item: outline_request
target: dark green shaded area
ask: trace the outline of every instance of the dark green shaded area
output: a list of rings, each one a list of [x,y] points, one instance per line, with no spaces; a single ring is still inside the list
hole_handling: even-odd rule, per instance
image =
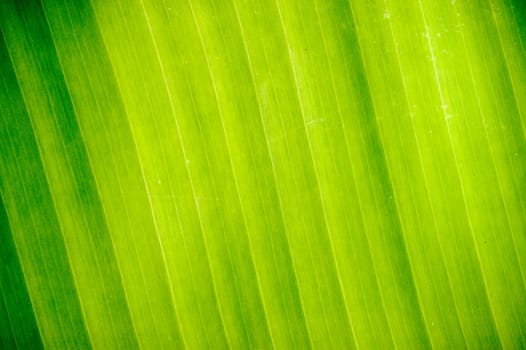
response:
[[[83,310],[83,315],[93,344],[100,347],[113,348],[119,345],[128,348],[138,347],[119,271],[104,214],[79,127],[50,33],[45,13],[39,1],[26,1],[23,6],[14,0],[3,7],[2,25],[9,43],[9,48],[13,57],[34,132],[37,139],[40,156],[44,164],[44,171],[47,178],[60,226],[58,234],[62,234],[68,253],[69,264],[75,277],[76,288]],[[70,192],[72,196],[61,197],[65,192]],[[40,99],[42,90],[46,92],[44,99]]]
[[[520,32],[520,38],[522,49],[526,50],[526,1],[520,0],[503,0],[503,6],[506,11],[510,11],[515,21],[515,25],[516,29]],[[526,55],[526,51],[524,52]]]
[[[3,103],[0,113],[0,190],[10,221],[12,232],[19,254],[21,264],[24,268],[27,285],[44,344],[49,347],[76,348],[81,347],[85,348],[90,346],[65,247],[60,228],[31,124],[29,119],[15,74],[11,65],[3,36],[0,45],[0,76],[1,80],[0,91],[0,99]],[[2,2],[2,24],[5,24],[5,2]]]
[[[5,6],[9,13],[10,22],[6,22],[4,16],[2,25],[9,37],[8,44],[13,59],[27,107],[39,145],[39,152],[45,167],[46,174],[69,257],[86,323],[91,335],[94,345],[111,348],[119,344],[128,348],[137,346],[120,276],[104,214],[91,169],[89,160],[50,32],[47,19],[39,1],[27,1],[24,8],[15,4],[11,7]],[[59,200],[65,192],[72,194]]]
[[[22,349],[39,349],[43,348],[42,341],[39,332],[33,309],[29,296],[24,276],[13,239],[5,207],[2,199],[0,198],[0,291],[1,295],[0,304],[0,348],[5,349],[17,348]]]

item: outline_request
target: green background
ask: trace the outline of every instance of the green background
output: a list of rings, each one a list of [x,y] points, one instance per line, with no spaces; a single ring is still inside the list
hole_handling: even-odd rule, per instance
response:
[[[273,349],[525,349],[526,339],[526,2],[515,0],[1,0],[0,5],[0,349],[28,349]]]

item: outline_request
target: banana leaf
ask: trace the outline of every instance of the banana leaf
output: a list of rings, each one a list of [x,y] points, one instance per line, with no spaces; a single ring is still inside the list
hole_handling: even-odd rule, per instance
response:
[[[521,0],[4,0],[0,1],[0,349],[525,349],[526,337],[526,3]]]

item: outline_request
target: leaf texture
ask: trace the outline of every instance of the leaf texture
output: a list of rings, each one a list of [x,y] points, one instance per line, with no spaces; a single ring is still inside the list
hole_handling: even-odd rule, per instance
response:
[[[313,0],[309,2],[294,0],[63,0],[7,0],[0,2],[0,199],[1,258],[0,347],[25,349],[355,349],[522,349],[526,342],[526,5],[517,0]]]

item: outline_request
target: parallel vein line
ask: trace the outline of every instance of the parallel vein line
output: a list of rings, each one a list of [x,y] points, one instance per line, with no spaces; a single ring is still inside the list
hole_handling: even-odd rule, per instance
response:
[[[167,268],[166,259],[164,251],[164,247],[161,240],[151,198],[151,194],[147,183],[141,158],[127,107],[124,101],[124,97],[122,95],[122,88],[119,81],[116,76],[114,76],[115,82],[116,82],[126,117],[128,127],[134,146],[135,153],[138,161],[145,192],[147,197],[153,224],[156,232],[156,238],[158,242],[163,262],[163,268],[166,278],[168,284],[172,307],[175,313],[178,328],[181,335],[181,339],[184,346],[184,340],[182,337],[181,329],[177,315],[177,311],[173,292],[173,288]],[[107,43],[103,42],[112,68],[112,73],[115,74],[115,68],[108,51]],[[146,281],[142,264],[138,263],[142,281],[146,286]],[[157,338],[161,343],[162,341],[158,332],[157,327],[154,327]],[[119,191],[122,197],[123,193],[121,183],[117,177],[119,185]],[[126,205],[125,210],[129,221],[130,216]],[[133,250],[137,255],[137,248],[135,244],[133,244]],[[150,308],[150,314],[152,315],[152,319],[155,318]],[[119,1],[119,10],[122,11],[122,9]],[[148,288],[145,289],[148,296]]]
[[[184,145],[184,141],[176,113],[173,96],[167,80],[167,75],[160,54],[150,22],[149,17],[145,8],[143,0],[141,0],[141,4],[147,23],[151,40],[153,44],[156,56],[163,78],[164,87],[167,93],[171,112],[175,120],[178,137],[182,153],[184,158],[188,160],[186,148]],[[207,259],[210,271],[214,271],[211,267],[209,253],[206,242],[206,237],[204,237],[204,231],[205,231],[197,198],[195,188],[188,163],[185,160],[185,167],[193,195],[194,202],[198,216],[201,231],[203,234],[203,241],[205,245],[207,253]],[[220,305],[217,299],[217,285],[216,287],[213,277],[212,282],[214,287],[214,291],[216,296],[216,301],[221,319],[225,338],[230,348],[232,347],[226,331],[225,324]]]
[[[285,236],[287,244],[288,253],[293,260],[288,236],[286,232],[285,221],[285,216],[283,212],[281,195],[279,194],[277,178],[274,160],[271,150],[267,131],[263,117],[263,112],[255,81],[255,77],[252,65],[252,61],[249,54],[245,34],[240,17],[236,2],[238,0],[232,0],[243,43],[244,51],[246,56],[251,77],[251,82],[258,106],[259,116],[263,130],[265,142],[272,168],[273,181],[278,199],[278,205],[282,223],[285,230]],[[301,310],[305,327],[308,327],[306,322],[303,301],[299,292],[299,287],[297,279],[297,274],[295,265],[292,261],[292,266],[294,277],[294,281],[295,285],[298,290],[299,299],[300,299]],[[312,343],[310,338],[310,334],[307,331],[307,337],[310,345],[312,348]]]
[[[382,162],[385,166],[388,179],[388,187],[394,198],[393,205],[395,211],[397,215],[396,218],[396,223],[400,231],[404,249],[404,259],[411,273],[411,286],[416,295],[417,292],[416,282],[414,278],[413,267],[409,256],[406,239],[406,234],[403,225],[397,198],[398,196],[394,186],[392,172],[387,161],[385,153],[382,158]],[[384,138],[381,136],[379,118],[372,96],[371,97],[371,104],[375,118],[374,120],[375,124],[375,128],[378,132],[378,138],[380,142],[382,150],[385,150]],[[361,41],[359,37],[358,29],[356,34],[361,58],[365,69],[367,68],[366,61],[364,55]],[[352,5],[353,0],[349,0],[353,21],[356,26],[358,25],[356,19],[355,12]],[[371,84],[366,70],[365,74],[368,90],[370,91]],[[425,323],[422,309],[418,300],[419,306],[419,313],[422,318],[422,322]],[[430,343],[429,333],[428,333],[426,328],[426,340]]]
[[[309,147],[309,152],[311,159],[315,178],[317,186],[317,190],[320,200],[322,208],[324,225],[325,225],[331,248],[331,257],[336,271],[340,293],[345,305],[345,315],[349,324],[352,334],[352,336],[355,347],[358,347],[353,326],[353,323],[350,316],[342,282],[341,275],[335,254],[334,244],[332,238],[331,231],[329,228],[327,216],[320,183],[315,161],[312,152],[312,143],[309,135],[305,113],[302,101],[302,98],[297,77],[297,73],[292,59],[290,43],[287,37],[287,31],[283,19],[283,17],[279,3],[279,0],[275,0],[276,6],[278,12],[283,35],[287,48],[287,54],[293,78],[297,97],[304,126],[304,130]],[[325,319],[325,325],[329,331],[327,322]]]
[[[98,182],[95,176],[92,160],[86,148],[85,136],[79,123],[78,112],[72,102],[71,104],[74,112],[73,115],[76,120],[76,124],[78,128],[84,150],[88,161],[90,173],[93,179],[97,192],[98,199],[104,216],[104,224],[111,242],[112,242],[112,251],[115,255],[113,241],[107,221],[106,214],[101,196]],[[71,89],[68,84],[68,80],[65,73],[62,62],[58,53],[58,48],[52,34],[51,39],[57,53],[57,60],[64,78],[64,83],[68,93],[70,93]],[[94,250],[92,235],[86,216],[83,213],[82,217],[88,234],[89,240],[92,250]],[[95,252],[95,260],[97,272],[102,282],[101,265],[97,255]],[[71,15],[67,3],[64,3],[69,22],[72,23]],[[122,279],[118,282],[120,283],[126,298],[127,311],[129,312],[129,303],[127,298],[125,289],[122,284]],[[51,27],[44,4],[42,7],[46,18],[47,23],[51,34]],[[77,36],[73,35],[76,48],[81,52],[79,45]],[[69,161],[69,157],[66,157],[68,165],[72,173],[73,173],[72,167]],[[113,312],[109,311],[110,320],[114,323]],[[79,203],[83,200],[79,196],[78,191],[76,191],[76,196]],[[117,258],[116,261],[119,271],[119,277],[121,277],[121,271]],[[78,187],[77,182],[73,175],[73,181],[75,186]],[[95,102],[100,114],[100,107],[98,101]],[[130,314],[132,326],[135,332],[135,326]],[[80,59],[83,69],[86,70],[84,66],[84,60]],[[89,80],[90,88],[92,88],[91,80]],[[105,294],[107,291],[106,285],[104,286]],[[64,149],[66,149],[64,143],[62,142]],[[134,334],[136,340],[136,331]]]
[[[326,35],[321,22],[318,5],[318,1],[316,1],[314,6],[317,17],[323,44],[325,57],[328,63],[329,73],[334,97],[336,101],[338,112],[339,120],[343,136],[345,141],[347,158],[349,166],[351,169],[353,186],[357,194],[361,218],[365,232],[369,231],[367,226],[365,223],[365,215],[363,209],[363,204],[358,195],[355,169],[352,163],[351,156],[351,150],[349,144],[349,139],[344,127],[344,120],[342,111],[340,98],[338,97],[337,90],[334,79],[334,73],[330,62],[326,40]],[[378,275],[376,273],[377,267],[372,256],[372,252],[368,235],[366,232],[365,236],[367,243],[368,255],[371,260],[373,268],[375,272],[375,279],[378,290],[380,286],[378,279]],[[390,324],[387,320],[385,301],[379,289],[379,294],[384,314],[386,318],[389,334],[392,344],[394,344],[394,339],[392,333],[392,328]],[[358,344],[357,339],[356,342]]]
[[[107,230],[107,233],[111,243],[111,250],[119,271],[119,283],[122,288],[125,299],[127,310],[134,333],[133,336],[138,343],[136,327],[130,309],[128,296],[123,284],[122,271],[119,260],[116,255],[115,246],[108,222],[107,215],[107,211],[105,208],[97,178],[94,171],[93,162],[87,149],[86,150],[86,156],[88,160],[90,169],[92,174],[98,197],[101,207],[105,226]],[[85,136],[84,132],[79,122],[77,110],[74,113],[77,123],[82,142],[82,143],[86,148]],[[66,77],[59,54],[57,55],[60,66],[64,76],[64,81],[68,90],[71,91],[68,85],[68,80]],[[65,3],[66,12],[68,16],[68,19],[71,24],[73,23],[69,9],[69,6]],[[74,42],[79,52],[82,52],[76,35],[74,35]],[[95,99],[95,105],[100,115],[103,114],[101,110],[100,105],[97,99]],[[89,74],[87,74],[88,78],[88,83],[92,91],[93,89],[93,85]],[[79,60],[79,61],[86,72],[87,72],[83,59]],[[72,104],[74,111],[75,109],[74,103]],[[100,269],[100,265],[98,265],[98,269]],[[110,311],[110,318],[112,313]],[[48,21],[48,26],[50,26]]]
[[[403,85],[404,95],[410,117],[411,130],[415,140],[415,143],[418,156],[418,161],[424,181],[427,199],[429,204],[433,222],[434,234],[439,243],[440,259],[448,280],[448,286],[449,294],[452,290],[450,277],[445,264],[443,248],[438,237],[438,229],[435,211],[432,204],[433,202],[431,198],[428,178],[423,163],[423,159],[420,148],[419,141],[414,125],[413,119],[414,115],[411,109],[408,90],[401,63],[400,54],[396,40],[392,22],[392,19],[387,19],[389,26],[391,35],[393,42],[402,84]],[[455,308],[455,315],[460,324],[458,312],[458,307],[453,296],[452,297]],[[427,331],[430,338],[431,338],[428,324],[425,322]],[[461,325],[461,329],[463,336],[463,341],[465,345],[465,335]],[[385,0],[384,3],[387,9],[388,7],[387,0]],[[424,320],[426,317],[423,311]],[[419,293],[417,288],[417,293]]]
[[[194,12],[192,4],[192,0],[188,0],[188,2],[200,41],[200,44],[202,48],[207,65],[208,72],[211,80],[214,92],[215,100],[218,110],[221,122],[223,133],[225,137],[225,141],[227,148],[228,155],[230,159],[229,163],[236,189],[236,193],[241,209],[245,230],[247,230],[247,223],[245,211],[239,192],[239,187],[232,162],[232,158],[230,146],[228,140],[228,135],[224,123],[224,119],[219,100],[219,97],[213,72],[210,65],[209,59],[199,24]],[[252,246],[249,242],[252,265],[254,269],[258,286],[258,295],[262,303],[264,309],[265,311],[265,303],[261,293],[261,284],[259,275],[255,266],[255,261]],[[269,333],[273,346],[275,347],[270,326],[266,312],[264,311],[265,325]],[[245,332],[247,332],[246,327],[246,320],[242,311],[243,322],[245,325]],[[251,343],[250,336],[246,333],[249,343]],[[247,238],[250,242],[249,236],[247,231]],[[238,293],[236,285],[236,294]],[[239,295],[237,295],[239,303]],[[230,256],[230,249],[228,255]]]
[[[453,152],[455,167],[462,193],[462,196],[468,222],[479,264],[482,275],[485,288],[485,293],[492,315],[492,323],[495,324],[495,318],[494,311],[489,300],[487,283],[487,279],[482,268],[480,253],[476,242],[474,229],[467,201],[463,182],[459,169],[457,156],[453,142],[453,139],[446,114],[444,110],[444,116],[448,132],[450,146]],[[426,37],[429,51],[433,58],[435,56],[433,46],[431,42],[431,37],[429,32],[429,28],[423,7],[422,0],[418,0],[421,14],[424,22]],[[442,85],[439,77],[437,63],[436,65],[436,60],[432,60],[432,63],[435,79],[438,89],[441,104],[446,106],[446,102],[443,93]],[[502,343],[499,334],[499,341]]]
[[[479,111],[484,131],[484,138],[488,146],[492,168],[493,168],[497,182],[499,193],[500,201],[504,209],[506,221],[512,241],[515,258],[516,258],[519,265],[519,269],[520,273],[519,276],[522,281],[524,291],[525,281],[522,270],[520,267],[520,260],[517,252],[516,241],[513,232],[510,220],[508,207],[504,198],[502,187],[502,182],[500,178],[498,169],[495,163],[494,151],[490,141],[488,130],[488,125],[482,105],[480,96],[476,87],[476,83],[471,62],[469,58],[468,51],[464,34],[461,27],[459,30],[462,40],[464,51],[473,88],[477,102],[477,106]]]

